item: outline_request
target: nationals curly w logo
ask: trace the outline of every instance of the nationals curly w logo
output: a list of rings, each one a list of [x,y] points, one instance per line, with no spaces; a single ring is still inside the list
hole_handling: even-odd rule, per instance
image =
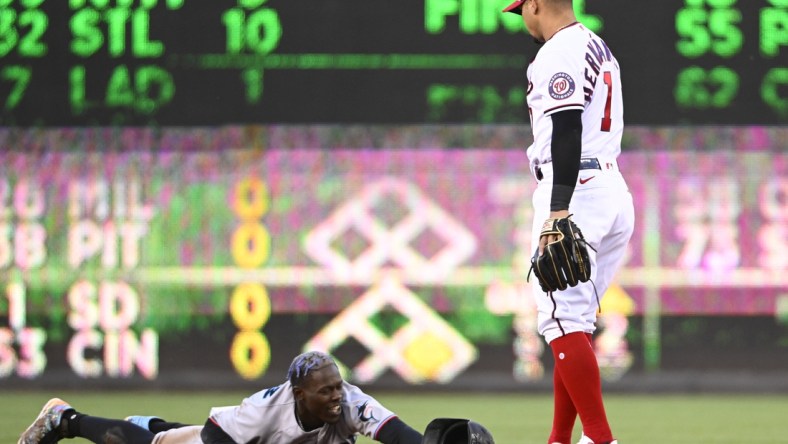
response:
[[[563,72],[558,72],[550,80],[548,87],[548,90],[551,97],[557,100],[562,100],[571,96],[575,90],[575,83],[571,76]]]

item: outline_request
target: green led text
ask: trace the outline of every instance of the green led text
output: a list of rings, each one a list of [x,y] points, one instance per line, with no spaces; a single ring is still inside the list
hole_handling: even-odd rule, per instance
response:
[[[259,103],[261,99],[263,91],[263,71],[259,69],[246,69],[241,72],[241,77],[246,87],[245,89],[246,93],[246,103],[253,105]]]
[[[786,7],[787,2],[783,1],[784,5],[781,7],[765,8],[760,11],[760,50],[763,55],[770,57],[774,57],[778,56],[781,47],[788,45],[788,11]]]
[[[101,11],[90,9],[83,9],[74,13],[70,21],[70,27],[72,34],[71,49],[74,54],[84,57],[90,56],[96,53],[106,44],[108,54],[113,57],[119,57],[127,54],[126,34],[127,24],[131,23],[131,54],[135,57],[160,57],[164,51],[164,45],[159,41],[151,41],[149,37],[150,17],[146,9],[111,8]],[[105,36],[103,30],[105,24],[107,31]]]
[[[16,48],[17,52],[24,57],[44,57],[47,53],[47,45],[42,41],[45,32],[48,27],[48,17],[42,12],[35,9],[27,9],[18,13],[12,9],[0,8],[0,57],[7,55]]]
[[[784,118],[788,117],[788,96],[784,95],[780,97],[780,90],[785,91],[788,87],[788,68],[784,67],[778,67],[768,71],[761,85],[761,95],[764,102],[778,114]]]
[[[0,68],[0,81],[13,83],[12,84],[11,90],[3,105],[4,109],[9,110],[14,109],[20,102],[30,82],[32,76],[32,72],[30,68],[16,65],[11,65]]]
[[[425,0],[424,24],[425,32],[432,34],[439,34],[444,32],[450,20],[457,21],[460,31],[464,34],[472,35],[477,34],[491,34],[496,32],[502,27],[510,33],[523,32],[525,28],[521,17],[514,14],[506,14],[501,12],[502,6],[500,0]],[[574,11],[579,21],[595,32],[600,32],[603,27],[603,20],[597,15],[585,14],[585,0],[574,1]]]
[[[491,34],[497,31],[501,25],[511,32],[523,31],[523,21],[513,14],[502,14],[501,2],[497,0],[425,0],[424,25],[425,31],[431,34],[439,34],[444,31],[449,21],[458,21],[460,31],[465,34]]]
[[[526,92],[524,87],[515,87],[502,94],[492,85],[467,85],[433,84],[427,88],[428,120],[436,122],[445,121],[451,118],[451,111],[460,108],[475,111],[472,121],[483,123],[522,122],[525,117],[524,113],[526,98]],[[462,113],[467,115],[471,113]]]
[[[691,66],[683,70],[678,74],[674,94],[675,100],[679,108],[694,109],[725,108],[729,106],[739,90],[739,78],[736,72],[726,67],[719,66],[709,70],[696,66]]]
[[[85,67],[80,65],[72,68],[69,75],[71,109],[76,114],[81,114],[91,108],[101,106],[109,108],[132,110],[140,114],[149,115],[154,113],[173,99],[175,92],[175,84],[171,75],[165,70],[157,66],[151,65],[143,66],[131,69],[124,65],[120,65],[113,70],[106,82],[105,92],[103,96],[92,100],[88,98],[87,85],[95,85],[98,81],[89,77]]]
[[[687,7],[679,10],[676,15],[675,25],[679,40],[676,44],[677,51],[685,57],[693,58],[702,56],[710,52],[719,56],[728,58],[737,54],[741,49],[743,41],[743,35],[737,24],[741,22],[742,17],[739,9],[716,7],[708,11],[698,7]],[[717,2],[708,1],[711,3],[726,3],[721,1]],[[688,0],[687,3],[698,3]]]
[[[111,1],[109,0],[69,0],[69,7],[73,10],[83,8],[89,5],[91,7],[98,9],[105,9],[110,5]],[[115,0],[116,6],[122,8],[131,8],[135,2],[138,2],[140,7],[149,10],[159,5],[159,0]],[[168,9],[173,10],[179,9],[182,7],[185,0],[166,0],[162,2]]]
[[[272,9],[261,9],[249,11],[239,8],[234,8],[225,12],[222,16],[222,21],[226,28],[226,51],[231,54],[238,54],[248,51],[258,54],[268,54],[277,48],[282,35],[282,27],[277,12]]]

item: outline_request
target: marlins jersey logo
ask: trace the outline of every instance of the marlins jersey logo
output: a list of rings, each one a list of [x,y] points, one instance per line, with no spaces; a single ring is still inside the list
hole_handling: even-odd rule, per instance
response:
[[[357,407],[358,415],[359,419],[363,422],[367,422],[371,420],[378,420],[374,416],[374,412],[372,407],[368,405],[369,403],[368,401]]]

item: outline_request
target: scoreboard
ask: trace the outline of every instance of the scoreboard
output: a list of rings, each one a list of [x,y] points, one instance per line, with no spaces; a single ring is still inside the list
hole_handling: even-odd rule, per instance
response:
[[[42,127],[79,126],[197,126],[230,124],[311,123],[417,124],[422,123],[526,123],[525,70],[538,49],[526,32],[519,16],[500,13],[509,0],[429,0],[396,2],[375,0],[0,0],[0,122],[3,126]],[[605,39],[622,65],[626,121],[631,124],[785,124],[788,119],[788,4],[785,0],[670,0],[643,2],[626,0],[574,1],[578,19]]]
[[[452,149],[430,146],[437,139],[460,141],[469,127],[440,128],[440,137],[424,128],[388,127],[385,139],[404,143],[396,148],[365,148],[366,138],[346,127],[270,127],[258,133],[255,128],[229,126],[217,128],[96,128],[0,129],[0,156],[0,387],[93,382],[132,379],[177,384],[200,381],[201,386],[282,377],[292,356],[307,347],[335,352],[359,383],[379,383],[391,371],[405,383],[446,382],[465,376],[475,380],[493,366],[497,380],[510,369],[511,382],[542,381],[544,343],[535,333],[536,312],[527,281],[533,248],[530,239],[533,216],[530,199],[535,186],[524,150],[505,148],[457,146]],[[659,326],[667,319],[691,316],[718,319],[726,333],[748,321],[747,334],[713,337],[721,367],[730,360],[732,346],[754,341],[742,363],[762,370],[788,368],[783,344],[788,330],[788,155],[784,149],[785,129],[769,127],[712,127],[689,130],[657,143],[665,129],[632,128],[630,144],[645,148],[625,151],[619,159],[636,204],[637,224],[623,268],[602,300],[602,330],[595,341],[604,372],[619,376],[633,368],[662,369],[660,339],[676,332]],[[683,146],[691,134],[695,150],[648,150],[649,144]],[[641,329],[627,326],[630,319],[643,319],[642,355],[634,352]],[[733,143],[731,149],[705,150],[703,144]],[[206,380],[194,379],[195,371],[206,372]],[[482,131],[475,140],[495,140]],[[671,341],[665,339],[666,362]]]

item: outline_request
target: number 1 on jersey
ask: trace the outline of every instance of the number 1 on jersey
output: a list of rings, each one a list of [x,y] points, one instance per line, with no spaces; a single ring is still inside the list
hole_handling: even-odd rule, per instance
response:
[[[604,82],[607,87],[607,96],[604,110],[604,114],[601,125],[601,131],[609,132],[611,128],[611,107],[613,86],[612,83],[612,77],[610,71],[605,71],[603,76]]]

